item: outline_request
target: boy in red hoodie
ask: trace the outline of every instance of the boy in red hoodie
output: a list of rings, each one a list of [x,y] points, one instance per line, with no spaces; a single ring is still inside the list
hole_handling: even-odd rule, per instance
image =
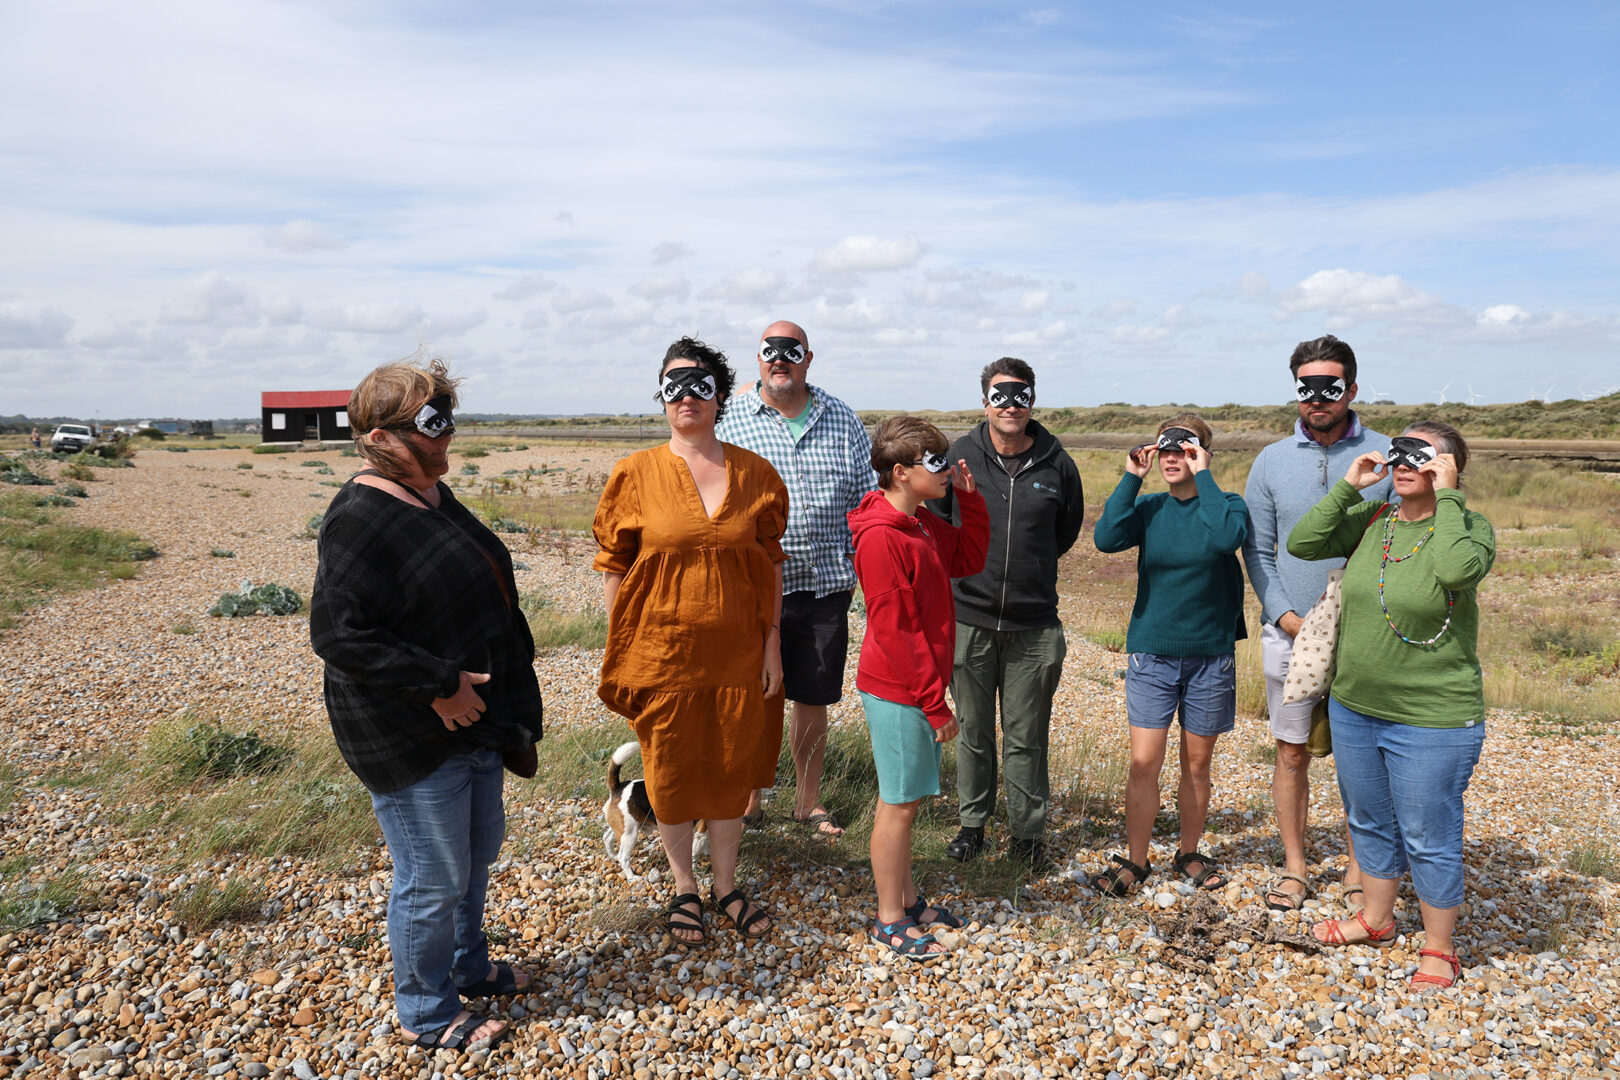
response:
[[[854,567],[866,601],[867,627],[856,676],[872,741],[880,791],[870,845],[878,908],[870,933],[873,939],[905,957],[928,960],[946,951],[927,929],[934,926],[961,927],[961,919],[918,895],[911,870],[911,830],[921,798],[939,794],[940,746],[957,735],[957,724],[945,697],[954,661],[955,618],[950,579],[981,572],[990,540],[987,509],[964,460],[947,472],[949,441],[935,426],[912,416],[884,420],[872,434],[872,466],[879,474],[880,490],[869,493],[848,516],[855,542]],[[956,528],[921,506],[925,500],[942,497],[953,484],[963,524]]]

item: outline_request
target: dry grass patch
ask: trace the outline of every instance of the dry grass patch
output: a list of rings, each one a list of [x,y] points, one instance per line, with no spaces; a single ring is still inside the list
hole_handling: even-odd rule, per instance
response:
[[[14,626],[19,614],[59,593],[90,588],[112,579],[126,579],[135,576],[137,563],[157,556],[156,548],[132,532],[96,528],[60,522],[52,511],[35,505],[34,497],[26,493],[0,494],[0,628]]]

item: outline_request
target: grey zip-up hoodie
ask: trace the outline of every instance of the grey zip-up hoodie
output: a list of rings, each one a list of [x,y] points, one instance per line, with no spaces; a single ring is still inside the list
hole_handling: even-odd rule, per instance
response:
[[[950,461],[965,460],[987,504],[990,521],[990,543],[983,573],[955,580],[953,587],[957,621],[991,630],[1026,630],[1058,626],[1057,560],[1072,547],[1080,533],[1085,513],[1081,476],[1072,458],[1043,426],[1032,420],[1026,430],[1035,441],[1019,474],[1009,477],[991,443],[985,421],[950,447]],[[928,504],[935,513],[959,525],[952,494]]]

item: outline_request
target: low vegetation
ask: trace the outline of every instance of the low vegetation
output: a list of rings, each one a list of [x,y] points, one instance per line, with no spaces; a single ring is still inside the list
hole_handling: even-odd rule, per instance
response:
[[[607,614],[599,607],[589,606],[580,612],[570,613],[560,611],[550,597],[540,592],[520,593],[520,607],[528,622],[537,650],[571,647],[599,649],[606,645],[608,626]]]
[[[303,601],[297,592],[289,587],[269,582],[254,587],[250,581],[244,581],[240,592],[226,592],[209,610],[208,614],[218,617],[242,617],[254,615],[292,615],[302,609]]]
[[[21,612],[59,593],[92,587],[107,580],[133,577],[139,562],[156,557],[157,549],[132,532],[83,526],[59,521],[52,507],[41,506],[39,498],[24,492],[0,493],[0,628],[12,626]],[[56,496],[70,506],[71,500]]]

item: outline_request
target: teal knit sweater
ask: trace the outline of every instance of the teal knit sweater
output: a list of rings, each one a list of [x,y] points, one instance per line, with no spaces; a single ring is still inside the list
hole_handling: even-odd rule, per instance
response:
[[[1384,519],[1367,526],[1379,506],[1342,479],[1296,525],[1286,541],[1289,552],[1302,560],[1350,556],[1343,581],[1343,603],[1332,696],[1358,713],[1421,727],[1462,727],[1484,720],[1482,675],[1477,653],[1479,611],[1476,590],[1495,560],[1494,530],[1482,515],[1467,509],[1462,491],[1438,489],[1434,517],[1414,522],[1395,522],[1391,556],[1408,555],[1434,525],[1434,532],[1415,555],[1385,567],[1384,601],[1390,616],[1386,619],[1378,593]],[[1391,620],[1408,639],[1425,642],[1445,624],[1448,589],[1455,597],[1451,624],[1437,641],[1428,645],[1409,644],[1390,629]]]
[[[1196,496],[1182,501],[1162,492],[1138,498],[1142,480],[1127,472],[1110,496],[1093,531],[1096,545],[1101,552],[1117,552],[1139,547],[1137,596],[1127,634],[1127,651],[1170,656],[1230,655],[1236,640],[1247,637],[1243,614],[1243,577],[1236,552],[1248,538],[1248,512],[1240,494],[1223,492],[1207,470],[1196,473]]]

